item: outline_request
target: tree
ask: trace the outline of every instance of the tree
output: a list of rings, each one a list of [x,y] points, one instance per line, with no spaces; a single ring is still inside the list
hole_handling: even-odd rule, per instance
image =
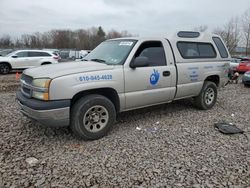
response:
[[[231,18],[228,23],[221,28],[218,28],[214,30],[214,32],[222,37],[230,53],[234,53],[237,46],[239,42],[240,38],[240,33],[238,24],[239,26],[239,21],[238,17],[233,17],[235,18]]]
[[[208,28],[209,27],[205,25],[201,25],[199,26],[194,28],[193,30],[196,31],[201,32],[205,32]]]
[[[8,35],[4,35],[4,36],[0,38],[0,46],[4,47],[5,48],[9,48],[13,45],[11,39],[12,38]]]
[[[248,55],[248,51],[250,51],[249,49],[250,47],[250,8],[246,10],[242,17],[242,23],[243,33],[245,40],[246,52],[246,56]]]

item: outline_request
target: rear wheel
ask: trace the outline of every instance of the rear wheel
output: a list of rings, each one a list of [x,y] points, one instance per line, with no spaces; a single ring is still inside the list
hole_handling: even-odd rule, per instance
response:
[[[197,97],[194,98],[195,102],[195,104],[198,108],[203,110],[207,110],[212,108],[216,102],[217,98],[217,88],[216,84],[210,81],[205,81],[202,89],[200,93]]]
[[[11,70],[10,66],[6,63],[0,63],[0,74],[8,74]]]
[[[71,128],[74,133],[75,134],[81,138],[82,138],[86,140],[91,140],[98,139],[106,135],[114,123],[116,118],[116,111],[114,106],[112,102],[107,98],[103,96],[94,94],[85,97],[77,101],[74,105],[71,112]]]

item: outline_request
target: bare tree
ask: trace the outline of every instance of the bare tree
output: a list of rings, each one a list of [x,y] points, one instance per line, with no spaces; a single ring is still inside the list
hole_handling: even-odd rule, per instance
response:
[[[5,47],[3,48],[8,48],[12,46],[13,45],[11,39],[12,38],[8,35],[4,35],[4,36],[0,38],[0,46]]]
[[[193,30],[196,31],[201,32],[205,32],[208,28],[208,26],[206,25],[201,25],[199,26],[194,28]]]
[[[229,22],[225,25],[223,26],[225,27],[215,29],[214,32],[215,33],[221,36],[226,44],[227,47],[230,53],[234,53],[237,46],[239,42],[240,38],[239,21],[238,17],[233,17],[235,18],[231,18]]]
[[[243,35],[245,40],[246,52],[246,56],[248,55],[248,51],[250,51],[249,47],[250,49],[250,8],[248,8],[245,12],[242,17]]]

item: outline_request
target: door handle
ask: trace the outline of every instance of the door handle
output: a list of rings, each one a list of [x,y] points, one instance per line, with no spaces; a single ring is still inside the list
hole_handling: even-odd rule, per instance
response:
[[[166,76],[170,76],[171,72],[170,74],[170,71],[163,71],[163,76],[168,77]]]

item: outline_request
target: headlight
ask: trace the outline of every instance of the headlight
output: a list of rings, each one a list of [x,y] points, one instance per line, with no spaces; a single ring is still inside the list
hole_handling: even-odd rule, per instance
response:
[[[32,82],[32,86],[34,86],[32,94],[32,97],[38,99],[43,100],[47,100],[45,101],[49,100],[49,87],[51,80],[52,79],[34,79]]]
[[[42,100],[47,100],[45,101],[49,100],[49,96],[48,92],[44,93],[44,92],[33,91],[32,96],[34,98]]]
[[[49,88],[49,85],[51,81],[51,79],[35,79],[32,81],[32,85],[39,88]]]

